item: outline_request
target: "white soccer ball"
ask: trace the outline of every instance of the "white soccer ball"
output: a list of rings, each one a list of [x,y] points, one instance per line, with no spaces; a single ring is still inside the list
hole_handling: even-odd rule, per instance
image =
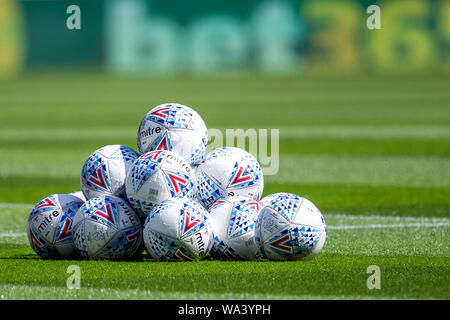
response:
[[[233,260],[249,260],[257,258],[259,255],[258,247],[255,241],[254,232],[255,223],[259,213],[260,207],[259,202],[246,197],[232,197],[217,200],[210,208],[208,217],[213,228],[214,232],[214,245],[211,254],[218,258]]]
[[[263,254],[270,260],[300,260],[309,259],[317,255],[322,249],[326,239],[327,230],[324,218],[316,206],[310,201],[305,198],[293,194],[285,193],[280,193],[270,197],[272,198],[261,210],[255,226],[255,239]]]
[[[43,258],[69,258],[74,257],[76,253],[72,237],[72,233],[73,219],[76,213],[83,203],[80,199],[72,195],[64,194],[53,194],[40,201],[34,208],[29,216],[27,224],[27,233],[29,242],[34,251]]]
[[[130,258],[139,250],[142,239],[142,226],[137,215],[124,199],[113,196],[101,196],[90,199],[82,205],[75,216],[73,223],[73,230],[74,234],[73,238],[75,247],[82,257],[89,259],[108,259],[113,260]]]
[[[208,133],[206,125],[200,115],[190,107],[184,105],[173,103],[167,103],[155,107],[149,111],[141,122],[137,135],[137,142],[138,148],[141,154],[156,150],[167,150],[172,151],[180,155],[187,160],[189,164],[198,164],[204,159],[208,142]]]
[[[145,154],[136,159],[129,171],[126,178],[126,193],[128,200],[134,209],[143,214],[148,215],[156,204],[168,199],[176,197],[182,197],[195,198],[195,179],[192,168],[184,158],[170,151],[160,150],[156,150]]]
[[[144,242],[147,252],[155,259],[161,261],[190,261],[203,259],[210,251],[213,245],[213,230],[208,220],[207,211],[195,200],[184,198],[173,198],[162,202],[155,207],[147,218],[144,228]]]
[[[85,162],[82,169],[80,181],[82,192],[87,200],[99,196],[108,195],[124,197],[125,180],[127,172],[134,161],[140,156],[136,151],[126,146],[120,145],[109,145],[101,148],[92,153]]]
[[[196,171],[196,190],[198,199],[207,209],[216,201],[220,198],[231,196],[243,196],[252,198],[254,200],[259,201],[263,192],[264,184],[262,169],[254,156],[242,149],[233,147],[220,147],[208,153],[205,159],[199,166]]]

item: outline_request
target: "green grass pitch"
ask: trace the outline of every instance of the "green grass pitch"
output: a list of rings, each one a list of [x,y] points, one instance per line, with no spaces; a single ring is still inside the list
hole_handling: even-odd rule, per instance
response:
[[[450,97],[448,77],[423,76],[295,78],[279,77],[201,78],[114,78],[92,73],[51,73],[29,75],[0,83],[0,299],[450,299]],[[25,228],[28,215],[34,204],[47,195],[79,190],[79,176],[83,162],[92,151],[107,144],[124,144],[136,149],[136,132],[141,119],[151,107],[164,102],[179,102],[193,107],[201,114],[209,128],[278,128],[280,132],[280,168],[277,175],[265,177],[264,195],[282,191],[296,193],[313,201],[323,213],[329,228],[327,241],[321,254],[311,261],[295,262],[228,262],[207,260],[189,263],[161,263],[152,261],[146,254],[133,261],[122,262],[100,261],[52,261],[39,259],[28,244]],[[67,267],[74,264],[81,267],[81,290],[66,288]],[[367,286],[367,268],[372,265],[380,266],[382,288],[370,290]]]

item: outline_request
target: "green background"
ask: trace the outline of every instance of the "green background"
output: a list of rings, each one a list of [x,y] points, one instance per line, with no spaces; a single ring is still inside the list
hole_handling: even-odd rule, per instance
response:
[[[0,299],[437,299],[450,299],[449,259],[450,193],[450,81],[449,77],[450,1],[375,1],[382,9],[382,30],[367,30],[365,9],[369,2],[353,1],[284,1],[293,8],[281,14],[272,8],[262,17],[295,17],[260,28],[260,38],[252,27],[252,18],[262,1],[192,2],[170,1],[170,6],[161,1],[144,2],[149,7],[136,11],[138,18],[126,24],[108,10],[114,1],[20,1],[0,0],[0,182]],[[255,261],[231,262],[209,260],[190,263],[156,263],[146,253],[132,261],[41,260],[33,251],[26,236],[26,221],[34,205],[49,194],[80,190],[79,178],[83,163],[94,150],[109,144],[123,144],[136,149],[136,133],[141,119],[153,107],[164,102],[178,102],[193,107],[204,119],[208,128],[280,129],[280,169],[276,175],[265,176],[264,196],[276,192],[292,192],[310,199],[322,211],[328,226],[327,240],[321,254],[310,261],[288,262]],[[81,30],[66,29],[67,5],[78,3],[82,12]],[[81,267],[81,290],[69,290],[66,285],[67,267],[75,264]],[[381,290],[369,290],[366,284],[370,264],[381,268]],[[221,27],[208,28],[221,15]]]

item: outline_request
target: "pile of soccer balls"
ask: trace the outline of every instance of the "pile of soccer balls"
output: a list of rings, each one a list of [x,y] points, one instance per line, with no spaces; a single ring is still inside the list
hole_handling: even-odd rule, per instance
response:
[[[146,250],[152,258],[161,261],[187,261],[203,259],[207,256],[219,259],[248,260],[263,257],[273,260],[289,260],[310,258],[319,253],[325,242],[327,230],[323,216],[313,203],[306,199],[291,193],[278,193],[269,195],[261,200],[264,185],[262,170],[257,160],[245,150],[232,147],[222,147],[207,153],[208,137],[207,127],[198,113],[189,107],[178,104],[164,104],[151,109],[143,119],[138,130],[137,141],[139,152],[122,145],[108,145],[93,152],[85,162],[81,172],[81,191],[68,194],[56,194],[46,197],[35,206],[28,219],[27,232],[30,244],[36,253],[43,258],[130,259]]]

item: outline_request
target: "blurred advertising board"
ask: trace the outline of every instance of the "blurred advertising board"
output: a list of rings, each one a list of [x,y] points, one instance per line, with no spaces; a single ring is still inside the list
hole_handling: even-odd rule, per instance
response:
[[[393,0],[377,1],[355,0],[230,0],[226,1],[194,0],[188,1],[132,0],[28,1],[0,0],[0,73],[9,73],[35,67],[100,67],[117,74],[144,74],[151,75],[187,73],[203,74],[214,73],[236,74],[247,73],[290,74],[315,73],[399,72],[450,72],[450,0]],[[65,10],[75,3],[81,10],[81,29],[67,29],[66,21],[71,15]],[[369,29],[367,23],[371,15],[366,9],[373,4],[380,8],[380,29]]]

